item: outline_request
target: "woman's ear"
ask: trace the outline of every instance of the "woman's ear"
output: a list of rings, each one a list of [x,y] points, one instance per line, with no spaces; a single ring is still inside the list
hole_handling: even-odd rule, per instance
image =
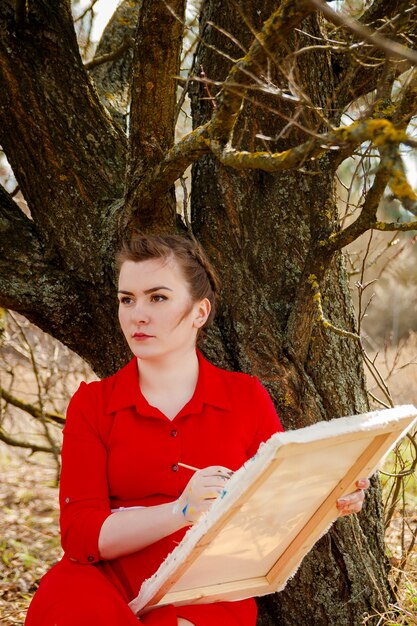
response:
[[[211,310],[211,306],[210,301],[205,297],[201,302],[199,302],[196,308],[196,314],[194,322],[195,327],[200,328],[205,324],[209,316]]]

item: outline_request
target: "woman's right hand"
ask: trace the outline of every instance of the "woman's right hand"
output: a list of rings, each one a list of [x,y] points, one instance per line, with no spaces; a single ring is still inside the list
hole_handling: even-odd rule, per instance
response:
[[[179,499],[178,502],[179,509],[188,523],[195,524],[200,518],[210,507],[215,499],[224,493],[226,484],[233,473],[230,469],[222,466],[209,466],[209,467],[196,471],[190,480]]]

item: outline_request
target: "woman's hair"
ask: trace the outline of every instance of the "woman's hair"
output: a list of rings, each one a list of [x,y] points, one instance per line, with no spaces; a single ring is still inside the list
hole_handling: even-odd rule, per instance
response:
[[[151,259],[161,259],[165,260],[174,259],[178,264],[188,284],[191,297],[193,302],[202,301],[205,297],[210,301],[211,307],[210,314],[203,328],[209,325],[214,317],[219,286],[219,282],[215,271],[202,248],[196,241],[177,235],[143,235],[135,232],[129,240],[125,240],[116,256],[116,267],[119,275],[122,264],[126,261],[140,262]]]

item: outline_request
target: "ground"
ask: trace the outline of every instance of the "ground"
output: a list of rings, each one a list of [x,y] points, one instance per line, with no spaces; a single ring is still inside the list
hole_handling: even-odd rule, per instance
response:
[[[60,557],[62,553],[59,537],[56,477],[56,471],[49,459],[38,454],[27,460],[27,453],[8,451],[3,445],[0,449],[0,473],[1,477],[0,494],[0,624],[9,626],[23,623],[27,607],[41,577]]]

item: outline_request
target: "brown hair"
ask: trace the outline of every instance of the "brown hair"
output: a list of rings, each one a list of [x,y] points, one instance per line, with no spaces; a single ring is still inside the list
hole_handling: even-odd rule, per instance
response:
[[[212,321],[215,315],[216,304],[219,282],[215,271],[202,248],[196,241],[177,235],[143,235],[135,232],[130,239],[125,241],[116,256],[116,267],[119,275],[122,264],[126,261],[140,262],[151,259],[175,259],[180,267],[184,277],[188,284],[191,297],[193,302],[202,301],[205,297],[210,301],[211,307],[210,314],[203,328],[208,326]]]

